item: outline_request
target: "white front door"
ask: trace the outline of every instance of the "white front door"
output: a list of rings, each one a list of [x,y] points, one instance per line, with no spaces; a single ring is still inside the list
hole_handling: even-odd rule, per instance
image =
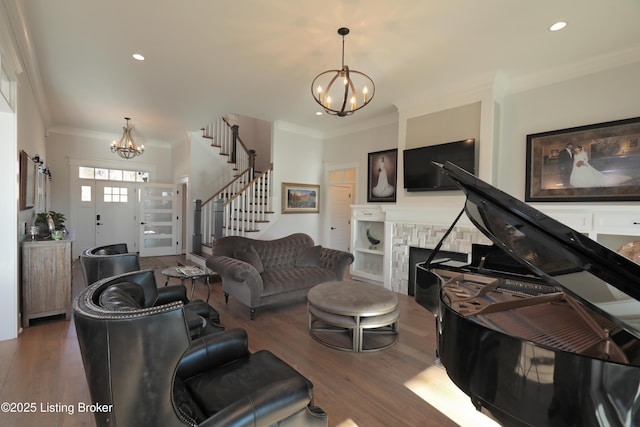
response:
[[[169,184],[154,184],[146,183],[141,186],[139,210],[140,214],[139,241],[140,256],[155,256],[172,255],[181,253],[180,232],[180,205],[178,186]]]
[[[127,243],[129,252],[137,252],[136,213],[137,202],[136,191],[136,184],[127,182],[105,181],[96,181],[95,228],[96,246],[120,243]]]

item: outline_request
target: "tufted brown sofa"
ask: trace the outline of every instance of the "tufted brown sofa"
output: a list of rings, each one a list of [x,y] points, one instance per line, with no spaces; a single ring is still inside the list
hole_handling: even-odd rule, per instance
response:
[[[315,285],[325,282],[342,280],[346,269],[354,260],[353,254],[347,252],[314,245],[313,238],[303,233],[296,233],[283,238],[272,240],[259,240],[236,236],[223,237],[215,242],[212,255],[206,261],[207,266],[220,275],[226,302],[230,294],[250,309],[250,317],[254,320],[255,308],[278,302],[306,297],[307,291]]]

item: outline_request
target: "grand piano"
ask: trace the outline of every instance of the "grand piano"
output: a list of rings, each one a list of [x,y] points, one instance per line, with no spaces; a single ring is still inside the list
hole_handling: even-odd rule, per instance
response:
[[[438,356],[452,381],[469,396],[475,406],[505,426],[640,426],[640,265],[616,253],[477,178],[451,163],[435,164],[467,194],[464,207],[450,228],[450,232],[463,213],[492,241],[494,245],[474,245],[471,262],[463,263],[439,257],[438,249],[446,239],[446,234],[426,261],[417,265],[415,300],[434,314],[437,326]]]

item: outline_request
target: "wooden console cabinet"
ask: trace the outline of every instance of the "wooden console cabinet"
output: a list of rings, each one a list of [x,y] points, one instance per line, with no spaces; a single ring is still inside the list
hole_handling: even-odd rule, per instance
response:
[[[25,241],[22,245],[22,324],[24,328],[28,328],[31,319],[61,314],[65,314],[65,318],[69,321],[71,314],[72,253],[71,248],[72,240]]]

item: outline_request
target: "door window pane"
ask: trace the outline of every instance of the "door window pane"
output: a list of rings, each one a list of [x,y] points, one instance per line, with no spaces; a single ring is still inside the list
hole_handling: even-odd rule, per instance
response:
[[[124,170],[126,171],[122,171],[122,179],[123,181],[132,182],[136,182],[137,178],[137,172],[135,171],[130,171]]]
[[[121,170],[110,169],[109,172],[109,180],[116,181],[122,181],[123,179],[123,171]]]
[[[92,198],[92,187],[90,186],[83,186],[85,185],[81,186],[81,201],[86,202],[91,202]]]
[[[108,180],[109,176],[109,171],[108,169],[100,168],[95,168],[95,179],[98,180]]]
[[[79,167],[79,178],[84,179],[94,179],[95,176],[93,167]]]

